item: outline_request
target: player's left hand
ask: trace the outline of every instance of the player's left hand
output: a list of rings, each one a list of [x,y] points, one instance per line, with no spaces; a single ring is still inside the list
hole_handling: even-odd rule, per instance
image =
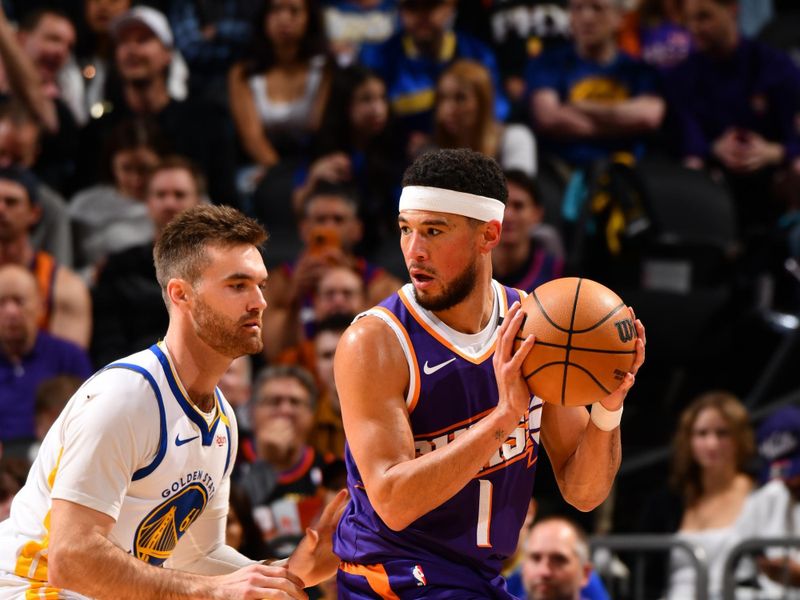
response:
[[[324,509],[317,523],[312,527],[307,528],[306,534],[288,560],[287,565],[288,570],[302,579],[305,587],[313,586],[331,577],[336,573],[340,560],[333,552],[332,537],[349,498],[348,490],[344,489],[339,491]]]
[[[623,405],[625,397],[635,381],[635,377],[639,369],[645,360],[646,335],[644,326],[641,321],[636,318],[633,308],[628,307],[630,314],[635,326],[637,337],[635,344],[636,348],[636,355],[632,366],[630,372],[626,374],[622,381],[615,391],[601,400],[600,402],[607,410],[617,410]]]

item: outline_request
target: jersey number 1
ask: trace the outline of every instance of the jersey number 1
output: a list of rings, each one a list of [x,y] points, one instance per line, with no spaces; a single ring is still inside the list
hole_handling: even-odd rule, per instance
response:
[[[492,498],[493,486],[490,480],[478,479],[479,487],[479,498],[478,515],[476,533],[476,542],[478,547],[483,547],[487,548],[492,546],[490,542],[490,531],[492,507]]]

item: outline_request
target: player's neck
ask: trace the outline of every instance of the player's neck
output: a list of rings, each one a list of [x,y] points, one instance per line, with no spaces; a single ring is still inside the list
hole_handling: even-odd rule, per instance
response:
[[[467,334],[476,334],[486,327],[494,311],[494,292],[490,278],[481,278],[472,291],[461,303],[446,310],[433,312],[437,318],[449,327],[459,332]]]
[[[208,412],[213,406],[214,389],[230,364],[230,359],[217,353],[196,337],[193,332],[187,335],[181,335],[180,329],[175,323],[171,323],[164,340],[168,350],[170,359],[180,381],[189,397],[190,401],[203,411]]]

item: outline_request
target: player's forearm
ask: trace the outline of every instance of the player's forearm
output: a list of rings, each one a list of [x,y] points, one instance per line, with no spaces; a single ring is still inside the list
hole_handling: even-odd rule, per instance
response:
[[[609,432],[601,431],[591,421],[587,426],[583,436],[574,453],[566,462],[558,483],[564,498],[576,508],[582,511],[590,511],[604,501],[609,493],[621,461],[621,439],[619,427]]]
[[[469,483],[490,460],[517,427],[527,427],[520,417],[498,407],[479,422],[442,447],[437,448],[416,458],[393,465],[371,482],[367,482],[367,491],[374,507],[389,528],[400,531],[417,519],[438,507],[454,496]]]
[[[215,587],[208,577],[154,567],[131,557],[100,534],[92,533],[78,540],[74,539],[60,544],[53,544],[48,557],[48,577],[51,584],[57,587],[71,590],[99,600],[107,599],[126,600],[162,599],[175,600],[205,598],[215,598]]]
[[[185,562],[168,566],[183,571],[205,575],[225,575],[256,562],[240,553],[230,546],[225,545],[221,545],[208,554],[199,556],[190,562]]]

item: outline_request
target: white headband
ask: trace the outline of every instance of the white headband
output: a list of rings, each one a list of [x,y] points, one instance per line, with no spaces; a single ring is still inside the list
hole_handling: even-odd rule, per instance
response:
[[[408,186],[403,188],[399,203],[399,211],[408,210],[421,210],[456,214],[472,218],[484,222],[495,220],[502,222],[504,214],[505,205],[500,201],[489,197],[457,191],[435,187],[417,186]]]

